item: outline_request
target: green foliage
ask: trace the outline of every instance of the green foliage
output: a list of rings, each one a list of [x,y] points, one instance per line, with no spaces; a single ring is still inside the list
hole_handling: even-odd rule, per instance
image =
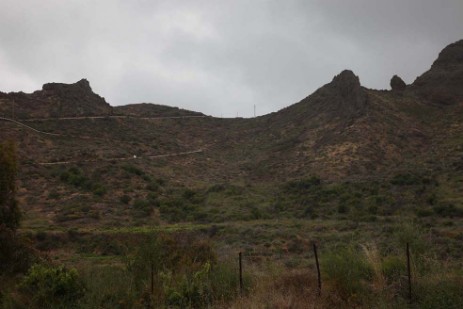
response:
[[[69,270],[62,266],[54,267],[38,264],[30,268],[29,272],[24,278],[20,285],[20,291],[26,296],[24,299],[25,303],[30,308],[78,308],[78,301],[84,296],[85,290],[76,270],[72,269]]]
[[[316,176],[312,176],[312,177],[305,179],[292,181],[286,184],[284,189],[288,192],[303,192],[311,189],[311,188],[319,186],[321,184],[321,180],[320,178]]]
[[[82,299],[80,308],[122,309],[137,308],[141,308],[137,305],[139,302],[138,296],[135,289],[131,288],[133,282],[132,275],[123,268],[116,266],[96,266],[98,267],[92,266],[84,269],[81,273],[82,280],[87,288],[84,298]]]
[[[190,189],[186,189],[177,193],[170,198],[159,203],[159,207],[162,218],[170,222],[195,221],[205,220],[207,215],[199,210],[204,202],[204,195],[199,192]]]
[[[152,199],[146,200],[136,199],[133,204],[134,214],[137,217],[145,217],[150,215],[153,211],[154,207],[158,207],[158,203],[156,199]]]
[[[94,184],[93,188],[92,189],[93,194],[97,195],[98,196],[103,196],[107,191],[105,187],[100,184]]]
[[[24,244],[26,242],[19,238],[11,229],[9,229],[4,226],[0,226],[0,282],[1,280],[1,275],[21,273],[25,272],[29,267],[32,262],[36,259],[32,253],[30,248]]]
[[[60,180],[73,186],[80,189],[93,192],[97,196],[103,196],[107,191],[104,185],[85,176],[83,170],[79,168],[75,167],[70,167],[67,171],[63,171],[60,175]]]
[[[403,253],[408,242],[411,251],[415,254],[420,255],[425,252],[427,248],[426,243],[423,237],[422,229],[418,226],[412,223],[406,222],[402,222],[399,226],[395,231],[394,234],[396,241],[399,246],[399,252]]]
[[[15,196],[16,192],[16,178],[17,168],[16,149],[14,143],[0,143],[0,276],[7,273],[12,274],[25,271],[33,258],[29,249],[25,246],[23,241],[18,238],[15,232],[19,225],[21,217],[21,213]]]
[[[154,298],[148,296],[148,302],[159,305],[164,304],[169,307],[184,308],[188,307],[195,308],[200,308],[211,301],[213,285],[209,279],[212,273],[211,267],[216,264],[216,257],[209,243],[192,239],[186,235],[177,235],[173,236],[162,234],[149,234],[134,256],[129,259],[127,264],[129,271],[133,274],[134,283],[138,290],[150,292],[152,279],[154,284],[153,289]],[[219,289],[219,283],[215,286]]]
[[[448,203],[441,203],[441,204],[434,206],[433,209],[434,213],[442,217],[451,217],[449,218],[458,217],[463,217],[463,209],[459,208],[457,208],[454,204]]]
[[[430,179],[423,179],[419,176],[413,174],[405,173],[401,173],[396,175],[391,179],[391,184],[400,186],[404,186],[417,185],[423,183],[428,184],[426,183],[430,183]]]
[[[406,262],[404,257],[394,256],[387,256],[382,260],[381,270],[387,282],[390,284],[394,282],[400,282],[407,270],[406,267]]]
[[[120,201],[125,204],[129,204],[130,200],[131,202],[131,197],[125,194],[120,197]]]
[[[418,286],[416,294],[418,298],[419,308],[424,309],[442,308],[451,309],[455,309],[462,308],[463,304],[463,282],[461,278],[440,278],[438,279],[422,281]]]
[[[138,175],[136,176],[141,176],[145,175],[144,171],[132,165],[127,164],[121,167],[127,172],[131,174]]]
[[[364,256],[357,249],[350,245],[349,247],[339,248],[337,250],[324,255],[321,261],[322,266],[321,266],[327,278],[331,280],[342,297],[347,300],[355,295],[368,293],[368,287],[365,283],[372,275],[372,270],[370,266],[366,261]]]
[[[209,280],[209,276],[211,269],[211,264],[207,261],[200,269],[192,273],[189,273],[183,276],[173,285],[168,285],[165,287],[166,303],[169,307],[178,308],[202,308],[207,306],[211,300],[211,289]],[[164,275],[164,281],[171,282],[171,273]]]
[[[16,149],[14,143],[0,143],[0,226],[3,225],[10,229],[15,230],[19,225],[21,214],[15,198],[16,188],[17,159],[16,158]]]

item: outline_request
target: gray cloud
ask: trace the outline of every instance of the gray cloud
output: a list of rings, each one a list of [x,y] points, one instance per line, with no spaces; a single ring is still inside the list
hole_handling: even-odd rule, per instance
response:
[[[152,102],[182,107],[218,116],[251,116],[255,103],[259,114],[271,112],[298,101],[329,81],[343,69],[352,69],[360,78],[363,85],[373,88],[387,88],[392,74],[399,74],[406,82],[411,82],[428,68],[444,46],[463,37],[463,2],[459,0],[435,1],[427,0],[387,1],[353,0],[274,1],[269,0],[243,1],[173,1],[47,0],[3,0],[0,5],[0,89],[4,91],[33,91],[46,82],[74,82],[84,77],[89,79],[94,90],[114,105],[141,102]]]

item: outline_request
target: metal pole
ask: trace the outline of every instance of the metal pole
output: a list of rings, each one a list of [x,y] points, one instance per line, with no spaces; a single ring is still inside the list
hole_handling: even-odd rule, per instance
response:
[[[153,261],[151,261],[151,266],[150,264],[151,268],[150,266],[151,270],[151,295],[155,294],[154,293],[154,272]]]
[[[409,243],[407,243],[406,246],[407,265],[408,277],[408,287],[409,301],[411,304],[412,300],[412,290],[411,273],[410,256]]]
[[[243,286],[242,269],[242,253],[240,250],[239,255],[239,276],[240,290],[240,294],[242,297],[243,293]]]
[[[321,289],[322,287],[321,278],[319,262],[318,258],[317,247],[315,243],[313,243],[313,248],[315,259],[317,269],[318,287],[318,295],[322,294],[321,293]]]

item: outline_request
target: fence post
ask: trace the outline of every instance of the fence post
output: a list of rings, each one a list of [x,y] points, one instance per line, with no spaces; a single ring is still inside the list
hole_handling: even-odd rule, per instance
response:
[[[244,295],[243,294],[243,286],[242,269],[242,253],[240,250],[239,255],[239,276],[240,292],[240,296]]]
[[[320,269],[317,250],[317,246],[314,242],[313,244],[313,248],[315,259],[317,270],[318,285],[318,289],[317,293],[320,297],[321,293],[321,289],[322,287]]]
[[[154,295],[154,269],[153,262],[152,260],[150,264],[151,276],[151,295]]]
[[[409,243],[406,243],[406,251],[407,263],[408,281],[408,290],[409,302],[412,303],[412,289],[411,274],[410,255]]]

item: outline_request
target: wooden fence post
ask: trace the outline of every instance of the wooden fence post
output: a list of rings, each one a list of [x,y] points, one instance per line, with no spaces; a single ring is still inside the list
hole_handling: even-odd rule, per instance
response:
[[[407,263],[408,281],[408,290],[409,302],[412,303],[412,289],[411,274],[410,255],[409,243],[406,243],[406,251]]]
[[[240,292],[240,296],[244,295],[243,294],[243,286],[242,269],[242,253],[240,250],[239,255],[239,276]]]
[[[319,297],[321,294],[321,290],[322,286],[321,279],[320,269],[317,250],[317,246],[314,242],[313,244],[313,248],[315,259],[317,269],[318,287],[318,293]]]
[[[153,262],[152,260],[150,265],[151,275],[151,295],[154,295],[154,269]]]

